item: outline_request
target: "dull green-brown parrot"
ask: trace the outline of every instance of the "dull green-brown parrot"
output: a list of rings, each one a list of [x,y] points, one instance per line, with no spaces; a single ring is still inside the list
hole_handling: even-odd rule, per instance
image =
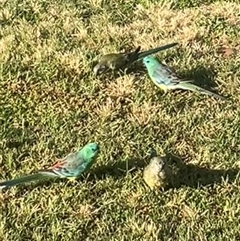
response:
[[[152,190],[157,189],[164,189],[169,183],[172,177],[171,169],[169,167],[165,157],[155,156],[153,157],[152,157],[149,163],[144,169],[143,174],[143,178],[146,183]]]
[[[141,48],[140,46],[135,50],[129,53],[111,53],[104,55],[100,57],[98,63],[94,66],[93,71],[95,75],[97,75],[105,72],[108,70],[118,70],[127,68],[133,63],[149,55],[157,53],[157,52],[165,50],[173,47],[179,43],[172,43],[166,45],[151,49],[146,51],[140,52]]]

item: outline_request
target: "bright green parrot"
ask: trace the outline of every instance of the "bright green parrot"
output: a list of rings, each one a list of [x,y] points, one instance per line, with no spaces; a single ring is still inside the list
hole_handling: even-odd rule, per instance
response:
[[[59,161],[49,168],[47,169],[41,170],[34,174],[27,175],[22,177],[7,181],[0,183],[0,189],[11,187],[16,185],[33,181],[45,179],[50,178],[65,178],[73,180],[80,176],[84,172],[88,170],[92,165],[96,159],[97,155],[99,152],[99,148],[98,144],[94,143],[89,143],[77,152],[71,153],[64,158]]]
[[[190,90],[195,92],[199,92],[210,96],[215,97],[222,99],[227,99],[224,97],[204,89],[191,83],[192,81],[186,81],[181,79],[169,68],[165,65],[161,63],[160,63],[158,59],[151,56],[148,56],[143,59],[143,62],[147,69],[149,75],[151,79],[154,83],[155,84],[166,92],[169,90],[180,89],[186,90]]]
[[[93,70],[95,75],[101,74],[101,73],[105,72],[110,69],[114,70],[118,70],[126,68],[136,61],[143,58],[147,56],[173,47],[179,43],[172,43],[167,45],[161,46],[156,48],[141,52],[139,52],[141,48],[140,45],[135,51],[128,53],[112,53],[101,56],[99,60],[97,65],[94,66]]]

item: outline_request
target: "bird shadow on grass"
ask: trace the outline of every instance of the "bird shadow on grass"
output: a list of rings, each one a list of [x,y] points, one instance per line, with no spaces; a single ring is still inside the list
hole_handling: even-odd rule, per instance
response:
[[[231,98],[229,97],[231,96],[224,94],[226,93],[219,93],[218,89],[217,91],[218,85],[215,80],[217,73],[214,69],[214,67],[212,66],[210,66],[207,68],[203,66],[197,66],[197,67],[192,69],[181,72],[181,76],[188,80],[193,80],[193,84],[195,84],[198,86],[210,91],[214,93],[222,96],[227,99]]]
[[[195,188],[206,186],[211,186],[215,184],[220,183],[224,180],[227,180],[229,184],[233,182],[239,176],[240,170],[232,168],[228,169],[212,169],[193,164],[186,164],[181,158],[169,153],[166,156],[167,161],[171,169],[173,170],[171,179],[173,179],[169,186],[170,187],[181,188],[179,187],[185,186]]]
[[[106,165],[100,166],[94,169],[91,173],[92,175],[89,176],[89,179],[93,179],[91,178],[98,179],[104,179],[108,176],[110,176],[114,178],[115,179],[120,179],[125,176],[128,174],[126,173],[133,173],[138,170],[144,167],[145,165],[144,159],[138,158],[132,158],[122,161],[116,162],[115,164],[111,165]]]
[[[201,87],[212,88],[216,88],[217,86],[217,85],[214,80],[215,76],[216,78],[216,73],[213,67],[211,66],[207,68],[204,66],[197,66],[197,67],[190,69],[182,71],[178,74],[184,79],[193,80],[195,84],[201,86]]]
[[[224,180],[227,180],[230,184],[239,176],[240,170],[231,168],[229,169],[211,169],[206,167],[202,167],[198,165],[184,163],[180,158],[175,156],[171,154],[166,154],[166,158],[167,162],[172,170],[171,183],[167,186],[170,188],[179,188],[185,186],[193,188],[197,188],[205,186],[211,186],[215,184],[220,183]],[[111,166],[109,165],[99,167],[94,170],[89,177],[90,181],[93,177],[95,180],[104,179],[108,176],[111,176],[116,179],[120,179],[129,173],[129,172],[133,174],[140,169],[141,171],[147,164],[145,160],[150,160],[150,156],[147,158],[132,158],[128,160],[118,162]]]
[[[216,73],[213,67],[211,67],[211,66],[207,68],[205,66],[201,66],[201,65],[194,68],[185,70],[180,72],[176,72],[178,76],[184,80],[192,80],[194,84],[205,89],[215,93],[218,94],[215,90],[218,86],[216,82],[214,80],[216,76]]]

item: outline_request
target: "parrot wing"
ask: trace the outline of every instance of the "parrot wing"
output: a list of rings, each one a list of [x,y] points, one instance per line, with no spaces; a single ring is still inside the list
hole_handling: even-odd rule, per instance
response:
[[[87,169],[87,163],[75,153],[71,153],[64,158],[65,159],[60,160],[53,165],[49,168],[41,170],[38,172],[51,177],[67,178],[76,177],[77,177]]]
[[[178,75],[170,68],[168,66],[161,63],[153,70],[152,78],[153,77],[158,84],[173,85],[177,85],[181,82],[190,83],[194,82],[191,80],[184,80],[180,79]]]

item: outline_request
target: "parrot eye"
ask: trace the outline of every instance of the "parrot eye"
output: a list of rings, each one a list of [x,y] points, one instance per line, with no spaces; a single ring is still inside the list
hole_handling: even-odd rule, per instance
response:
[[[94,146],[90,149],[94,152],[96,152],[98,150],[98,146],[96,145],[97,146]]]

